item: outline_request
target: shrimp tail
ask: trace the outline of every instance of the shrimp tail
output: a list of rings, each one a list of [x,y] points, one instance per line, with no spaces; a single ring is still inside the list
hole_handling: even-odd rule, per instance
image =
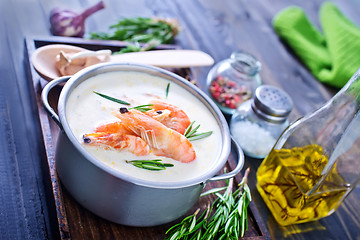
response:
[[[98,146],[102,147],[106,149],[111,147],[118,150],[127,150],[134,154],[138,156],[142,156],[150,154],[150,149],[147,143],[139,137],[133,135],[129,135],[120,133],[98,132],[97,133],[85,134],[83,137],[84,143],[89,145]]]

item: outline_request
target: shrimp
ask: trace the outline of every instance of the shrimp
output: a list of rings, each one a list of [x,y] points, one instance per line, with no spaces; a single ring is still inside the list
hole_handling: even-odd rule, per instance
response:
[[[133,133],[123,126],[120,121],[114,121],[116,122],[112,122],[104,123],[100,125],[95,128],[95,132],[102,132],[115,133],[119,133],[129,135],[133,134]]]
[[[127,150],[134,154],[138,156],[142,156],[150,154],[150,149],[147,143],[139,137],[132,135],[125,134],[121,133],[97,132],[95,133],[85,134],[83,137],[84,143],[87,144],[104,147],[105,149],[111,147],[118,150]]]
[[[196,156],[195,150],[189,140],[184,136],[178,132],[171,129],[167,127],[163,124],[149,116],[139,111],[134,109],[128,110],[125,108],[127,110],[121,109],[120,112],[116,111],[112,113],[115,116],[121,120],[121,122],[127,129],[132,131],[135,135],[139,136],[150,146],[151,150],[155,155],[168,157],[178,161],[187,163],[195,160]]]
[[[184,111],[178,107],[171,104],[156,100],[151,101],[152,107],[151,105],[152,110],[146,111],[145,114],[151,117],[160,122],[166,126],[184,135],[185,129],[191,124],[190,120]],[[122,126],[120,121],[111,123],[101,125],[95,129],[98,132],[111,132],[126,131],[126,129]],[[129,132],[125,134],[130,134]]]
[[[152,100],[154,101],[151,101],[152,106],[152,110],[145,112],[146,115],[150,116],[156,120],[160,122],[169,128],[170,128],[180,133],[180,134],[184,134],[184,133],[186,129],[190,124],[191,123],[189,118],[183,110],[178,107],[168,103],[157,100]]]

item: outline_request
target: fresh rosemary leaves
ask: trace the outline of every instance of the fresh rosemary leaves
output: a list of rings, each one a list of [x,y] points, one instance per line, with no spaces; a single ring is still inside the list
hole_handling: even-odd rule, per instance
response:
[[[115,24],[110,26],[109,29],[112,33],[91,33],[91,39],[114,40],[126,41],[132,43],[128,45],[128,47],[124,48],[119,52],[123,53],[126,52],[143,51],[151,49],[155,47],[160,44],[168,44],[173,42],[175,37],[179,31],[179,27],[178,22],[174,19],[148,18],[140,18],[126,18],[119,21]],[[140,46],[140,43],[144,43],[144,46]]]
[[[129,107],[129,111],[131,109],[135,109],[139,111],[144,112],[148,111],[152,109],[151,106],[153,106],[153,104],[148,104],[144,105],[141,105],[130,108]]]
[[[156,171],[165,170],[167,166],[168,167],[172,167],[175,165],[168,163],[161,163],[162,160],[160,159],[156,159],[154,160],[126,160],[126,164],[127,163],[134,165],[136,167],[148,170]]]
[[[168,229],[166,233],[167,235],[166,240],[185,239],[204,239],[208,240],[213,239],[238,239],[240,235],[242,237],[247,229],[247,208],[251,198],[250,190],[247,184],[247,178],[250,170],[247,169],[242,180],[238,185],[238,189],[233,192],[232,190],[233,186],[233,178],[227,181],[228,185],[227,187],[212,189],[200,195],[203,196],[210,194],[215,194],[218,198],[197,218],[200,209],[196,210],[194,214],[184,218],[181,222]],[[226,191],[222,194],[219,193],[224,190]]]
[[[101,93],[94,91],[93,91],[94,93],[104,98],[117,103],[126,105],[130,105],[130,103],[117,99]]]
[[[130,105],[130,103],[124,101],[119,99],[114,98],[104,94],[99,93],[95,91],[93,91],[93,92],[102,97],[109,100],[117,103],[126,105]],[[151,110],[150,106],[153,106],[153,104],[147,104],[145,105],[141,105],[129,108],[128,109],[128,110],[133,109],[135,109],[139,111],[144,112]]]
[[[193,126],[195,122],[194,120],[187,128],[185,131],[184,136],[189,139],[187,140],[193,141],[197,140],[202,139],[211,135],[214,132],[210,131],[202,133],[197,133],[198,128],[199,130],[200,124],[198,125],[193,129]]]
[[[167,84],[165,95],[167,99],[168,97],[170,87],[170,83]]]

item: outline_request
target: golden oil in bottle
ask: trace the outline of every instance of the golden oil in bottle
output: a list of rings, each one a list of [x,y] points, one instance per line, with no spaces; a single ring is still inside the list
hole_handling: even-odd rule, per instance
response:
[[[272,150],[259,167],[257,173],[257,188],[260,194],[275,218],[280,225],[287,225],[301,223],[316,220],[329,215],[334,212],[341,202],[344,194],[348,189],[348,185],[336,170],[336,166],[334,166],[327,176],[323,177],[322,172],[329,160],[319,145],[314,144],[290,149]],[[318,188],[313,192],[312,191],[314,187]],[[321,179],[321,185],[317,185]]]

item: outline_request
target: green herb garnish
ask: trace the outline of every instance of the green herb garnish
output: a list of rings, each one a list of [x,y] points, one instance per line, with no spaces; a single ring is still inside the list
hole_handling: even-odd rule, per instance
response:
[[[187,237],[191,236],[192,237],[187,239],[204,239],[202,238],[201,237],[201,233],[200,229],[205,227],[206,226],[206,222],[210,212],[210,207],[208,206],[207,210],[202,213],[200,217],[197,218],[198,213],[200,212],[200,208],[197,209],[194,214],[190,215],[185,218],[179,223],[171,227],[171,228],[167,230],[166,234],[170,233],[170,236],[166,237],[165,240],[186,239],[186,236]]]
[[[186,129],[184,135],[188,140],[193,141],[197,140],[202,139],[209,136],[214,132],[212,131],[210,131],[202,133],[197,133],[198,128],[199,130],[200,124],[198,125],[193,129],[193,126],[195,122],[194,120]]]
[[[126,18],[119,21],[115,24],[110,26],[109,29],[112,33],[105,33],[101,32],[97,33],[90,33],[92,39],[112,40],[116,40],[125,41],[131,43],[125,48],[120,51],[122,53],[127,52],[142,51],[151,49],[160,44],[168,44],[173,42],[175,37],[179,31],[178,22],[174,19],[148,18],[140,18]],[[139,42],[140,43],[144,43],[144,46],[140,46]]]
[[[154,160],[126,160],[126,164],[127,163],[134,165],[136,167],[148,170],[156,171],[165,170],[167,166],[168,167],[172,167],[175,165],[168,163],[161,163],[162,160],[160,159],[156,159]]]
[[[247,178],[250,170],[247,169],[242,180],[238,185],[238,189],[233,192],[232,190],[233,186],[233,178],[227,181],[228,186],[220,188],[212,189],[200,195],[205,196],[210,194],[214,194],[218,197],[213,203],[204,210],[200,217],[196,217],[201,209],[196,210],[194,214],[186,217],[179,223],[167,230],[166,234],[169,235],[164,239],[168,240],[181,239],[239,239],[239,236],[243,237],[244,234],[247,229],[247,210],[251,197],[250,190],[247,184]],[[226,191],[222,194],[219,193],[224,190]]]
[[[170,83],[168,83],[166,88],[166,92],[165,95],[167,99],[168,97],[170,85]]]
[[[129,107],[129,111],[131,109],[135,109],[139,111],[144,112],[151,110],[153,109],[148,106],[153,106],[153,104],[147,104],[145,105],[141,105],[130,108]]]
[[[99,93],[95,91],[93,91],[93,92],[102,97],[111,101],[122,104],[126,105],[130,105],[130,103],[124,101],[119,99],[114,98],[104,94]],[[153,104],[147,104],[145,105],[141,105],[129,108],[129,110],[131,109],[135,109],[139,111],[144,112],[151,110],[153,108],[149,108],[149,106],[153,106]]]
[[[104,94],[99,93],[95,91],[93,91],[94,93],[104,98],[117,103],[126,105],[130,105],[130,103],[124,101],[119,99],[114,98]]]

